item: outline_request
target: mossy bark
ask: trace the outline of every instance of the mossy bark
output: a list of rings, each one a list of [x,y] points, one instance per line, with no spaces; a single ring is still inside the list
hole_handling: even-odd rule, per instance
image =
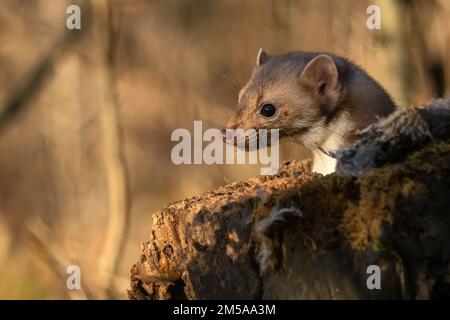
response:
[[[154,213],[151,239],[143,244],[141,258],[132,268],[130,298],[135,299],[402,299],[450,298],[450,133],[450,110],[448,102],[436,101],[426,108],[401,111],[373,126],[361,134],[361,139],[350,149],[338,155],[338,172],[327,176],[310,173],[309,163],[295,161],[284,164],[276,176],[254,178],[242,183],[231,184],[200,196],[174,203]],[[369,276],[366,269],[371,265],[378,265],[381,271],[381,289],[369,289],[366,282]]]

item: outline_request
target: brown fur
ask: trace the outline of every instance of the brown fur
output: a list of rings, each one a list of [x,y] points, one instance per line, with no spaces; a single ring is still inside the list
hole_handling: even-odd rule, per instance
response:
[[[320,146],[327,137],[327,133],[332,132],[336,119],[345,112],[352,129],[345,133],[343,139],[345,146],[353,142],[354,130],[360,130],[372,123],[379,117],[384,117],[395,109],[395,105],[391,98],[380,85],[360,68],[351,62],[341,57],[331,54],[307,52],[291,52],[271,57],[261,50],[257,59],[257,65],[252,74],[250,79],[240,92],[236,110],[227,123],[226,128],[259,129],[280,129],[280,137],[292,136],[296,138],[312,149]],[[276,108],[276,112],[273,117],[267,118],[260,114],[261,106],[267,103],[273,104]],[[319,127],[324,130],[314,135],[314,139],[308,137],[307,133]]]

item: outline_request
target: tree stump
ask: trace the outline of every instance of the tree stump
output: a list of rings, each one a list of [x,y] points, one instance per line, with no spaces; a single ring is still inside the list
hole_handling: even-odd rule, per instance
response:
[[[402,109],[362,131],[359,139],[351,148],[337,152],[338,164],[336,173],[324,176],[310,172],[310,163],[295,161],[284,163],[277,175],[256,177],[244,182],[231,184],[199,196],[173,203],[154,213],[150,240],[142,245],[141,257],[131,270],[130,299],[429,299],[450,298],[450,101],[438,100],[422,108]],[[370,287],[371,266],[379,267],[381,289]]]

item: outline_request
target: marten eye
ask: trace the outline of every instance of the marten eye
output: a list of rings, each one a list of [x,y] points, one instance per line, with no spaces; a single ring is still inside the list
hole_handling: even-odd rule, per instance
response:
[[[275,114],[276,110],[276,107],[274,105],[270,104],[264,104],[261,109],[260,112],[263,116],[267,117],[271,117]]]

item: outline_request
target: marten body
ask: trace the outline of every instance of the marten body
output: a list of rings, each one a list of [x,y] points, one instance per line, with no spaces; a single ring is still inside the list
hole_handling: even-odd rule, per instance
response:
[[[346,59],[332,54],[305,52],[291,52],[276,56],[269,56],[261,49],[258,54],[255,68],[249,81],[240,92],[236,113],[228,121],[226,128],[235,129],[279,129],[280,137],[291,137],[311,150],[313,154],[313,171],[325,174],[335,171],[335,160],[326,153],[348,146],[354,141],[356,132],[392,112],[396,107],[391,98],[381,86],[363,70]]]

